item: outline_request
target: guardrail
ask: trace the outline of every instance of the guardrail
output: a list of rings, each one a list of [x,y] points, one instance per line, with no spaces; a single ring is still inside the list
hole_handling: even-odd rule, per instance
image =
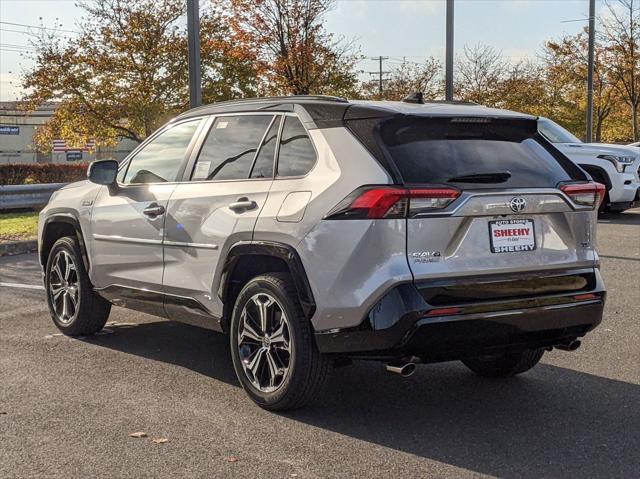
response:
[[[69,183],[51,183],[49,184],[13,185],[0,185],[0,211],[8,211],[16,209],[31,208],[40,208],[46,205],[54,191],[56,191]]]

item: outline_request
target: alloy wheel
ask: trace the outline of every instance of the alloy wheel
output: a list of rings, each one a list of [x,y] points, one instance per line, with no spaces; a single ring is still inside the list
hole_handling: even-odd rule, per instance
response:
[[[291,356],[291,348],[289,322],[281,306],[274,297],[266,293],[260,293],[251,297],[244,306],[240,316],[237,345],[240,358],[245,375],[252,385],[261,392],[269,393],[278,389],[283,383],[289,371]]]
[[[49,285],[48,292],[56,315],[59,321],[64,324],[69,324],[74,318],[78,310],[79,294],[79,285],[77,269],[75,264],[71,256],[67,251],[61,250],[55,255],[49,274],[48,283]]]

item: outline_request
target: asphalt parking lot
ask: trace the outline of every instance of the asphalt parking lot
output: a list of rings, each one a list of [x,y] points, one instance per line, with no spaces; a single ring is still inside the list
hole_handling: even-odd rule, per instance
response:
[[[640,209],[625,214],[608,216],[600,222],[598,233],[603,272],[609,293],[604,323],[584,340],[577,352],[547,352],[542,364],[523,376],[507,381],[490,381],[477,378],[458,362],[423,366],[408,380],[385,372],[379,363],[358,362],[350,367],[335,369],[323,395],[307,409],[285,414],[271,414],[251,404],[235,380],[225,336],[114,307],[106,331],[92,338],[72,339],[59,335],[48,315],[35,254],[0,258],[0,478],[47,477],[265,477],[274,478],[379,477],[506,477],[539,478],[580,477],[635,478],[640,476]],[[146,431],[148,438],[131,438],[130,432]],[[13,287],[10,283],[33,285],[33,289]],[[169,439],[163,443],[152,442],[159,438]]]

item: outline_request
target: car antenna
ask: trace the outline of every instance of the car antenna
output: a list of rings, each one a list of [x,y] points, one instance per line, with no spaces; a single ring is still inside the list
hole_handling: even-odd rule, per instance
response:
[[[404,98],[403,97],[402,102],[409,103],[420,104],[424,104],[424,97],[423,92],[415,92],[411,93]]]

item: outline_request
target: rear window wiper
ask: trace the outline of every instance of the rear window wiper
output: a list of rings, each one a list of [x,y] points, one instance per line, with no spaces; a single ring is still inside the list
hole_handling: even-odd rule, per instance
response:
[[[465,175],[449,178],[446,182],[467,183],[502,183],[507,181],[511,177],[511,173],[507,171],[502,172],[481,173]]]

